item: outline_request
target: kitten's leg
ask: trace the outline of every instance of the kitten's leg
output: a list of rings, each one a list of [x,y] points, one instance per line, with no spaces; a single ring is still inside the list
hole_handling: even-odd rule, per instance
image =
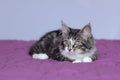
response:
[[[97,58],[97,54],[95,54],[91,56],[91,58],[94,62]]]
[[[82,61],[83,62],[92,62],[93,61],[91,57],[84,57]]]
[[[75,60],[71,63],[81,63],[83,61],[78,59],[76,60]]]
[[[92,62],[93,61],[91,57],[84,57],[82,60],[78,59],[75,60],[71,63],[79,63],[83,62],[87,63],[88,62]]]
[[[85,57],[83,58],[83,62],[91,62],[96,60],[97,59],[97,55],[95,54],[93,54],[93,55],[89,57]]]
[[[33,59],[43,59],[41,60],[48,59],[49,58],[47,54],[45,53],[38,53],[40,54],[36,53],[38,54],[34,53],[32,56]]]
[[[31,48],[29,54],[33,57],[31,58],[38,59],[48,59],[49,58],[47,54],[45,53],[43,52],[45,52],[44,49],[42,49],[41,45],[35,44],[37,45],[35,45]]]
[[[73,61],[65,57],[60,53],[59,48],[55,48],[49,53],[48,54],[50,57],[51,58],[58,61],[68,61],[72,62]]]

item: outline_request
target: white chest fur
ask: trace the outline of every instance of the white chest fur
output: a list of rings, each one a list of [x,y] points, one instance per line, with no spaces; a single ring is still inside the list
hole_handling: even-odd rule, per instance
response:
[[[96,48],[91,49],[89,52],[88,52],[84,54],[76,53],[69,53],[68,51],[64,50],[60,53],[63,55],[63,56],[68,58],[72,60],[76,60],[72,63],[74,63],[87,62],[92,62],[92,59],[90,58],[94,53],[95,55]]]
[[[69,53],[68,51],[64,50],[64,52],[63,50],[61,54],[66,57],[72,60],[79,59],[80,59],[84,56],[77,54],[79,53]]]

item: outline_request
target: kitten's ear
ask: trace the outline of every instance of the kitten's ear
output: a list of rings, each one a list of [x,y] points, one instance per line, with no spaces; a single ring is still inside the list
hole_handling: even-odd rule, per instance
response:
[[[89,23],[87,24],[86,24],[80,32],[82,38],[84,38],[86,40],[90,37],[92,36],[91,24]]]
[[[70,30],[70,29],[62,20],[61,22],[62,30],[63,34],[67,34]]]

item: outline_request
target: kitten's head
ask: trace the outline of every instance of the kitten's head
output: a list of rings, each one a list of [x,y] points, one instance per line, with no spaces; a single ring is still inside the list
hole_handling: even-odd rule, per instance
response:
[[[94,39],[92,35],[91,27],[90,23],[89,23],[82,28],[81,30],[79,29],[73,29],[69,27],[62,21],[61,23],[62,27],[62,31],[63,41],[65,48],[66,51],[70,53],[78,53],[83,54],[90,51],[94,46],[95,48],[95,43]]]

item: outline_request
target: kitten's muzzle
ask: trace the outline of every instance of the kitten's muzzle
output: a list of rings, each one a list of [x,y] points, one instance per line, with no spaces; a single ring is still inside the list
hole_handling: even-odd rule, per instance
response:
[[[75,49],[69,49],[67,50],[71,53],[74,53]]]
[[[73,49],[68,49],[70,51]]]

